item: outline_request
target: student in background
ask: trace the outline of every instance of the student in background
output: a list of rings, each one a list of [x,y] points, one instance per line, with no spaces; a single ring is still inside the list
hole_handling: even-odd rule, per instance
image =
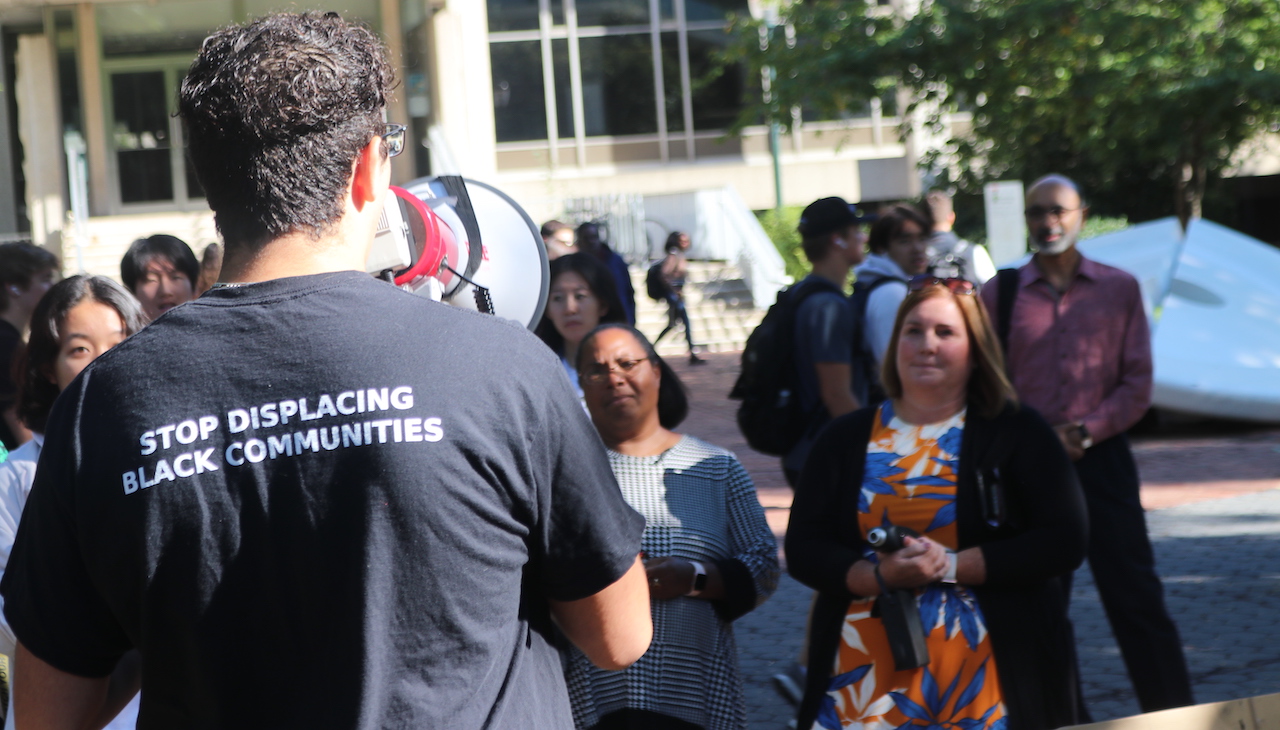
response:
[[[0,438],[5,448],[11,451],[31,439],[31,434],[15,415],[16,386],[12,377],[12,365],[16,353],[23,341],[33,311],[55,280],[60,266],[56,256],[44,249],[27,242],[0,243]]]
[[[137,297],[148,319],[154,320],[167,311],[194,298],[197,293],[196,288],[200,275],[201,265],[188,245],[180,239],[167,234],[157,234],[146,238],[135,240],[121,261],[121,278],[127,288]]]

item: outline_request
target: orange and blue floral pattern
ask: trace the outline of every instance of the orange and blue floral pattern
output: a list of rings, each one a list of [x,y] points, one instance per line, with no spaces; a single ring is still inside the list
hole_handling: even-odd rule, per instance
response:
[[[846,615],[831,684],[818,714],[817,727],[831,729],[887,730],[891,729],[1004,730],[1007,724],[991,644],[980,609],[972,593],[963,586],[935,583],[917,591],[917,599],[931,662],[923,668],[897,672],[881,619],[872,616],[873,600],[859,599],[852,601]],[[872,431],[858,505],[860,528],[864,536],[872,528],[891,524],[911,528],[954,551],[958,546],[956,522],[956,479],[964,421],[964,411],[940,424],[913,426],[895,417],[890,403],[883,404]],[[877,561],[876,553],[868,549],[866,558]]]

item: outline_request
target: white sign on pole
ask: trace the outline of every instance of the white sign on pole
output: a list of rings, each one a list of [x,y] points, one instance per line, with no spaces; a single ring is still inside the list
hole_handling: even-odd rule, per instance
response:
[[[987,245],[993,260],[998,267],[1016,260],[1027,252],[1027,238],[1024,215],[1025,196],[1022,181],[1014,180],[987,183],[984,187],[984,196],[987,230]]]

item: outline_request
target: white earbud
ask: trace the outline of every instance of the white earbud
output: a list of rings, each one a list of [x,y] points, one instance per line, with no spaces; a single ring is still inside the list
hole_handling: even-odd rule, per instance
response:
[[[844,239],[840,237],[836,237],[834,240],[835,245],[843,249],[848,249],[848,244]]]

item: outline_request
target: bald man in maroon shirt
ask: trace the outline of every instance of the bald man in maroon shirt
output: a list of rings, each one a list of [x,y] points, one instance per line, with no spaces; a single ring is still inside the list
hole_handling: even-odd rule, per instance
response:
[[[1129,273],[1085,258],[1075,247],[1088,209],[1074,181],[1051,174],[1033,183],[1026,195],[1026,220],[1034,259],[1016,272],[1000,273],[1007,283],[984,287],[981,296],[1006,341],[1007,370],[1022,401],[1040,411],[1054,427],[1076,467],[1087,500],[1090,520],[1089,562],[1103,604],[1144,713],[1194,703],[1180,637],[1166,609],[1139,496],[1139,480],[1126,433],[1149,409],[1152,386],[1152,362],[1149,327],[1139,286]],[[999,296],[1002,286],[1014,296]],[[1001,313],[1000,303],[1013,304]]]

